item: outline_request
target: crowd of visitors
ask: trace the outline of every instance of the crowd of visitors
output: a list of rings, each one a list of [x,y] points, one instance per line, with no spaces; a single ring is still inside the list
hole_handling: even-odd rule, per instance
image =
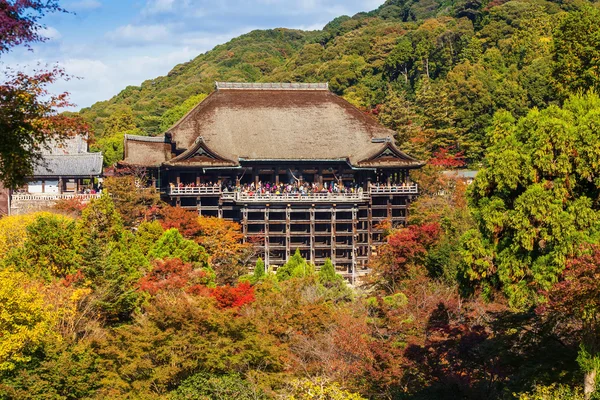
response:
[[[198,184],[192,183],[188,184],[180,183],[176,185],[173,183],[170,184],[171,189],[180,188],[212,188],[219,189],[224,193],[241,193],[247,195],[275,195],[296,194],[303,195],[333,193],[334,194],[351,194],[364,192],[362,186],[356,183],[349,183],[325,182],[321,185],[307,182],[302,183],[298,182],[290,183],[278,183],[264,182],[260,181],[256,183],[233,184],[229,181],[221,183],[215,182],[209,182]],[[371,183],[370,187],[375,188],[388,187],[387,183]],[[393,186],[405,187],[407,184],[404,182]]]
[[[180,183],[177,185],[171,183],[171,188],[193,188],[197,187],[206,188],[219,188],[225,193],[240,193],[250,195],[279,195],[292,194],[305,195],[325,193],[343,194],[362,193],[363,190],[361,186],[353,183],[339,184],[335,182],[325,182],[321,185],[314,183],[303,182],[305,183],[296,182],[291,184],[264,182],[260,181],[257,183],[253,182],[249,183],[234,185],[230,182],[225,182],[221,184],[210,182],[197,185],[193,183],[189,184]]]

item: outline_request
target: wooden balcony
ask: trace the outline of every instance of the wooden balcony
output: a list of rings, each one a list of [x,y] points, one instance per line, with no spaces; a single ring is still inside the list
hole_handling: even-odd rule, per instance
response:
[[[87,202],[92,199],[101,198],[101,193],[89,194],[59,193],[41,193],[37,194],[23,193],[16,193],[11,196],[11,202],[42,201],[53,201],[74,199],[75,198],[80,200],[83,202]]]
[[[222,192],[220,187],[216,186],[217,187],[213,186],[209,187],[171,187],[169,193],[172,196],[192,196],[213,195],[220,195]]]
[[[276,194],[272,193],[232,192],[223,192],[220,187],[171,187],[169,193],[172,196],[219,196],[226,201],[232,201],[238,203],[283,203],[288,202],[303,203],[320,202],[324,203],[347,202],[363,202],[368,201],[371,195],[392,195],[396,194],[403,195],[418,194],[418,184],[412,184],[410,185],[382,186],[373,186],[366,192],[342,193],[332,193],[328,192],[310,193],[303,194],[299,193],[288,193]]]
[[[414,194],[418,194],[418,184],[410,184],[408,185],[393,185],[389,186],[385,185],[378,186],[374,185],[370,187],[369,192],[372,194]]]

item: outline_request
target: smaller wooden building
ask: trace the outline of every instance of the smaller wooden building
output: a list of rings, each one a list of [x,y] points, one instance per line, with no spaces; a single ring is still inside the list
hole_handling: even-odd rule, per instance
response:
[[[10,202],[5,207],[10,213],[25,213],[38,210],[50,206],[58,200],[79,197],[85,200],[97,196],[98,186],[98,178],[102,175],[103,157],[101,152],[88,152],[88,142],[87,135],[75,135],[64,140],[54,140],[50,143],[48,148],[42,151],[42,159],[34,168],[34,173],[28,180],[26,185],[12,192],[7,198]]]

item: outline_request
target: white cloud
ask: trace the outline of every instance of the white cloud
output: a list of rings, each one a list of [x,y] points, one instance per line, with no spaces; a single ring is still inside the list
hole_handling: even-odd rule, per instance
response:
[[[56,29],[52,27],[45,27],[39,31],[39,34],[44,37],[52,41],[53,40],[57,40],[61,38],[62,38],[62,36],[60,32]]]
[[[72,101],[80,107],[87,107],[98,101],[109,99],[129,85],[139,85],[145,80],[166,74],[177,64],[188,61],[218,45],[251,30],[284,27],[308,30],[320,29],[332,19],[343,14],[351,15],[357,12],[371,10],[382,4],[384,0],[298,0],[294,2],[284,0],[131,0],[132,7],[119,7],[119,10],[138,10],[131,15],[120,15],[116,19],[110,7],[116,4],[107,2],[103,6],[100,0],[70,0],[64,4],[68,10],[93,10],[101,7],[106,9],[86,15],[86,22],[93,25],[73,27],[72,14],[63,14],[58,22],[52,20],[52,27],[44,31],[45,36],[58,41],[55,45],[36,44],[33,53],[24,49],[3,55],[2,59],[7,66],[37,63],[50,64],[57,62],[64,67],[68,74],[82,78],[58,83],[51,90],[55,92],[70,91]],[[62,17],[68,22],[64,25],[60,24]]]
[[[151,43],[155,44],[167,41],[171,35],[169,28],[165,25],[133,25],[129,24],[124,26],[119,27],[115,30],[107,33],[106,37],[118,45],[137,45],[147,43]]]
[[[175,0],[149,0],[142,12],[143,14],[148,15],[164,13],[173,11],[174,7]]]

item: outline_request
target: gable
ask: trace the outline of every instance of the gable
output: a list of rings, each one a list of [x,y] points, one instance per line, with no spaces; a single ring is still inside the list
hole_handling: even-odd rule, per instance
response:
[[[202,137],[198,137],[195,141],[193,146],[168,162],[171,165],[177,164],[192,165],[212,165],[216,164],[223,165],[236,165],[237,163],[222,157],[208,147]]]

